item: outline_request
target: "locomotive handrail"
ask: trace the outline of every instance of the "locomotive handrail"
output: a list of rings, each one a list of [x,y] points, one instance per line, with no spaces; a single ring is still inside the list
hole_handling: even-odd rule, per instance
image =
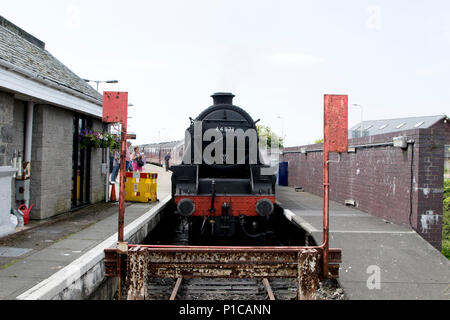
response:
[[[209,122],[214,122],[212,121],[221,122],[237,122],[248,123],[248,121],[246,120],[236,120],[220,119],[204,119],[200,121]]]

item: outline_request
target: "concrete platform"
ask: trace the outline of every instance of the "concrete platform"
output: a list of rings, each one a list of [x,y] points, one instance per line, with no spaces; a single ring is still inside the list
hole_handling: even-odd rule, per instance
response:
[[[413,299],[437,299],[450,300],[450,263],[442,254],[411,229],[396,225],[349,207],[330,201],[330,247],[342,249],[343,262],[340,269],[340,282],[348,298],[361,300],[376,299],[396,300]],[[323,198],[304,192],[297,192],[292,188],[280,186],[277,190],[277,199],[285,209],[292,211],[295,215],[294,219],[311,233],[317,244],[322,244],[322,218]],[[379,269],[380,288],[376,288],[374,280]]]
[[[5,249],[0,257],[0,299],[6,300],[67,299],[88,299],[96,289],[104,283],[103,249],[115,246],[117,239],[118,217],[118,204],[102,204],[94,205],[90,207],[49,222],[38,225],[28,230],[24,230],[19,234],[0,239],[0,247],[9,248],[22,248],[31,250],[20,256],[14,257],[12,253],[20,251]],[[166,173],[162,168],[148,165],[144,171],[159,173],[158,186],[158,197],[160,201],[152,204],[127,203],[125,213],[125,239],[132,242],[142,240],[159,221],[159,214],[170,199],[170,173]]]

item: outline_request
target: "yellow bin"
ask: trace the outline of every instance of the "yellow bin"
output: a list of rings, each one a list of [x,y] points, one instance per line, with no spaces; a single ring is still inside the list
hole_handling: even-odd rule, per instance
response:
[[[158,175],[153,173],[128,172],[126,173],[125,190],[125,201],[132,202],[136,202],[149,203],[157,201],[157,179]]]

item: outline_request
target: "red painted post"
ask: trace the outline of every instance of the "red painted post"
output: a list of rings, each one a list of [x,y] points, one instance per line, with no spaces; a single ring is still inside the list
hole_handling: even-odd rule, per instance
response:
[[[324,186],[323,223],[323,273],[324,277],[328,278],[328,267],[329,235],[329,152],[348,152],[348,95],[325,95],[324,104],[324,140],[323,163],[323,182]]]
[[[119,123],[121,124],[120,171],[120,180],[119,203],[118,228],[118,242],[123,242],[124,238],[124,213],[125,209],[124,205],[125,181],[126,146],[127,130],[128,92],[104,92],[103,99],[103,122],[110,123]]]
[[[120,179],[119,202],[119,218],[118,222],[119,226],[118,235],[118,241],[123,243],[124,239],[124,219],[125,205],[124,207],[125,199],[125,182],[126,176],[125,178],[126,164],[126,143],[127,131],[126,120],[125,123],[122,123],[121,132],[121,141],[120,164]]]
[[[124,220],[125,208],[124,204],[125,194],[125,176],[126,150],[127,128],[128,92],[104,92],[103,99],[103,122],[110,123],[121,123],[120,172],[119,212],[118,217],[118,249],[122,251],[122,244],[124,240]],[[118,272],[119,276],[118,293],[118,299],[121,300],[121,253],[117,257]]]
[[[328,164],[329,156],[329,152],[324,147],[323,171],[323,181],[324,187],[323,208],[324,212],[323,217],[323,242],[324,246],[323,253],[323,275],[328,278],[328,260],[329,238],[329,169]]]

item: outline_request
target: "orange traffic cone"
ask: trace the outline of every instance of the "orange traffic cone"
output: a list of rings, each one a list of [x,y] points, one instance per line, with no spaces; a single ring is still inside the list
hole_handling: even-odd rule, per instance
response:
[[[115,185],[116,184],[112,184],[110,199],[110,202],[117,202],[116,196]]]

